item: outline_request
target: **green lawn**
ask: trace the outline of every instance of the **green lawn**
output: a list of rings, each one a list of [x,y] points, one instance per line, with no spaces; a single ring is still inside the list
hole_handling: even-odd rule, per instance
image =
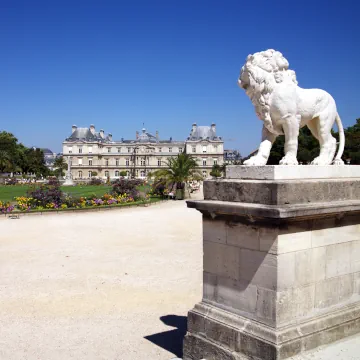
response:
[[[104,185],[96,186],[82,186],[78,185],[80,186],[61,187],[62,191],[76,197],[84,196],[85,197],[94,194],[101,196],[111,190],[111,186]],[[15,186],[0,186],[0,201],[14,201],[14,198],[20,196],[25,196],[27,191],[30,186],[26,185],[19,185]]]

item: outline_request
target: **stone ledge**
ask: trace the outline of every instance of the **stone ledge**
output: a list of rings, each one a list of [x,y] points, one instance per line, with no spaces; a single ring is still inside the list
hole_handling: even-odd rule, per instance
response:
[[[335,165],[320,166],[308,165],[286,166],[277,165],[255,166],[234,165],[226,166],[226,178],[233,179],[283,180],[288,179],[329,179],[360,178],[360,166],[355,165],[333,166]]]
[[[236,179],[208,180],[204,182],[204,200],[213,200],[273,205],[300,204],[352,200],[360,200],[360,178],[356,179],[296,180],[242,180]]]
[[[184,360],[195,360],[203,358],[215,359],[218,352],[222,354],[221,360],[249,359],[258,358],[282,360],[295,355],[355,334],[360,332],[360,302],[329,314],[292,326],[276,329],[242,317],[202,302],[196,305],[194,309],[189,312],[188,321],[188,332],[184,342]],[[195,340],[196,346],[192,345]],[[191,353],[194,349],[196,354]]]
[[[193,208],[200,211],[200,212],[209,214],[213,217],[217,215],[228,215],[245,217],[277,219],[306,218],[312,218],[323,217],[327,215],[339,214],[349,212],[360,212],[360,200],[342,201],[333,202],[308,204],[288,205],[279,206],[248,203],[237,203],[226,201],[198,200],[194,201],[190,200],[186,202],[189,208]]]

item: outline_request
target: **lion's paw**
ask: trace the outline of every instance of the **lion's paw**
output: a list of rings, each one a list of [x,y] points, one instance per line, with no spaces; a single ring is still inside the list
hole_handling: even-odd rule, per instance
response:
[[[256,155],[252,157],[245,161],[244,162],[243,164],[249,166],[261,166],[266,165],[267,160],[263,157],[257,156]]]
[[[321,165],[319,166],[330,165],[331,163],[331,162],[328,157],[320,156],[316,157],[311,163],[311,165]]]
[[[279,164],[282,165],[298,165],[298,163],[297,158],[293,155],[287,154],[289,155],[285,155],[280,161]]]

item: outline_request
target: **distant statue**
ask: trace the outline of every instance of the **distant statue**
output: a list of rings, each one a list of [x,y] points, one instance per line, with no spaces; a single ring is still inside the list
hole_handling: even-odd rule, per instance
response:
[[[244,89],[254,105],[257,116],[263,121],[262,140],[257,154],[244,162],[245,165],[266,165],[272,145],[278,135],[285,135],[285,155],[280,162],[280,165],[298,165],[297,157],[299,129],[306,125],[320,144],[320,154],[310,164],[315,165],[327,165],[331,164],[340,165],[344,164],[341,158],[344,150],[345,137],[341,120],[338,114],[335,101],[331,95],[321,89],[303,89],[298,86],[295,72],[289,69],[289,63],[280,52],[271,49],[266,51],[259,52],[248,56],[245,64],[242,68],[238,82],[239,86]],[[339,130],[339,148],[335,158],[336,146],[336,139],[330,134],[335,120]]]

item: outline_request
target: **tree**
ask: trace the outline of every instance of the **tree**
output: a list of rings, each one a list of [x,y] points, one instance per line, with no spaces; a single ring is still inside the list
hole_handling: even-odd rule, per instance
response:
[[[193,180],[203,180],[202,174],[198,170],[198,165],[195,159],[189,154],[181,153],[173,158],[169,158],[165,163],[167,168],[162,169],[158,170],[154,173],[155,177],[155,182],[160,181],[167,186],[171,185],[171,186],[175,185],[177,190],[181,190],[182,196],[183,197],[185,186],[188,183]],[[180,194],[176,196],[179,198],[181,196]]]
[[[120,171],[120,176],[123,177],[127,176],[127,172],[125,170],[121,170],[123,171]]]
[[[11,163],[11,159],[7,151],[3,150],[0,150],[0,173],[7,172],[5,171],[10,171],[12,165]]]
[[[67,168],[67,164],[65,161],[63,156],[60,156],[55,159],[54,164],[55,171],[54,172],[57,177],[63,176],[65,175],[64,170],[68,169]]]

